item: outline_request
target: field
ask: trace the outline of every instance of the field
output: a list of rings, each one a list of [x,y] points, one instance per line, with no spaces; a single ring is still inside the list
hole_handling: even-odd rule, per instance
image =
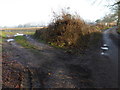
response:
[[[6,28],[0,29],[1,30],[34,30],[39,29],[44,27],[30,27],[28,28]]]
[[[16,34],[16,33],[20,33],[29,35],[33,35],[37,29],[40,29],[44,27],[31,27],[29,28],[8,28],[0,29],[0,37],[5,38],[8,36],[12,36]]]

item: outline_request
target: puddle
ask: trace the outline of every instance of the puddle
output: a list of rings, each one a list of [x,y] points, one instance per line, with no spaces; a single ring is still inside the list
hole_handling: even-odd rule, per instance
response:
[[[107,44],[103,44],[104,47],[108,47]]]
[[[108,47],[101,47],[102,50],[108,50]]]
[[[107,44],[103,44],[102,48],[101,46],[102,53],[101,51],[101,55],[107,55],[107,53],[104,53],[109,49]]]
[[[16,33],[14,36],[14,37],[19,36],[23,36],[25,34]]]
[[[101,55],[104,55],[106,53],[102,52],[101,51]]]
[[[102,45],[101,49],[106,51],[107,49],[108,51],[108,45],[107,44],[103,44],[103,47]]]
[[[10,43],[14,46],[17,46],[16,43]]]
[[[11,42],[15,40],[13,39],[7,39],[7,42]]]
[[[28,35],[24,35],[27,37],[28,37]]]
[[[108,53],[104,52],[101,52],[101,55],[104,56],[108,56]]]
[[[7,38],[10,38],[10,35],[6,35]]]
[[[29,40],[30,37],[26,35],[26,39],[27,37]]]

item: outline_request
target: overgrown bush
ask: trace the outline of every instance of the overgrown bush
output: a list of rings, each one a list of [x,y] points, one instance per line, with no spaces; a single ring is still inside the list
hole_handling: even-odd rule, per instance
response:
[[[49,24],[48,28],[43,29],[39,30],[37,30],[34,36],[37,38],[39,38],[48,42],[55,46],[58,46],[63,48],[76,49],[80,50],[85,49],[89,46],[90,42],[90,41],[94,40],[95,36],[93,33],[97,32],[100,33],[98,29],[94,26],[91,26],[87,24],[77,15],[72,15],[68,13],[62,12],[62,14],[60,15],[56,15],[52,22]]]

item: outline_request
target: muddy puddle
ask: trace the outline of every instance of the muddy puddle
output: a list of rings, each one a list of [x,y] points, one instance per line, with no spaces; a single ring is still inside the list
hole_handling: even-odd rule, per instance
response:
[[[8,39],[5,41],[10,42],[16,41],[13,39]]]
[[[107,50],[108,52],[109,48],[107,44],[102,44],[104,45],[100,47],[101,49],[101,55],[107,55]]]

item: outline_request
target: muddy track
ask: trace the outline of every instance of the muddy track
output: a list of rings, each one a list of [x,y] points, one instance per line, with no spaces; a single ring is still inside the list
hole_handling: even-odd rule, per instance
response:
[[[33,88],[42,88],[42,84],[43,85],[41,80],[39,80],[39,74],[38,74],[36,69],[30,68],[27,67],[22,74],[21,81],[21,87],[24,88],[28,88],[32,89]]]
[[[47,65],[49,64],[51,65],[53,64],[52,68],[55,67],[55,70],[49,71],[51,72],[47,74],[52,74],[48,76],[54,77],[53,78],[52,80],[54,81],[51,81],[51,79],[48,79],[47,83],[49,84],[45,86],[48,87],[53,88],[53,86],[56,87],[62,87],[73,88],[77,87],[78,88],[83,87],[85,88],[90,87],[94,87],[93,84],[93,80],[91,79],[92,71],[85,66],[86,67],[82,67],[81,64],[82,64],[80,58],[81,57],[77,58],[76,56],[67,54],[64,52],[58,49],[57,51],[53,48],[49,46],[45,46],[44,44],[41,45],[41,43],[39,43],[30,37],[28,38],[27,38],[29,42],[39,48],[42,48],[40,47],[38,46],[43,46],[41,47],[45,49],[47,48],[51,48],[48,50],[55,55],[56,55],[57,59],[57,63],[56,61],[54,65],[53,62],[45,64],[45,66],[43,63],[43,67],[46,66],[48,66],[48,68],[52,67]],[[55,81],[57,80],[60,82]],[[57,84],[52,83],[54,82]],[[75,61],[77,62],[74,62]]]
[[[12,60],[15,59],[23,65],[25,69],[22,73],[21,71],[21,87],[26,88],[78,88],[85,87],[85,88],[89,87],[93,87],[93,83],[91,77],[91,70],[90,70],[84,66],[84,67],[80,65],[87,62],[83,62],[81,57],[77,58],[76,56],[68,54],[61,50],[57,49],[57,50],[54,48],[39,42],[35,41],[34,39],[28,38],[28,41],[32,44],[38,47],[37,50],[32,50],[32,51],[21,46],[14,42],[6,43],[5,43],[3,48],[10,53],[11,53],[11,57],[8,59]]]
[[[21,87],[24,88],[32,88],[32,76],[30,71],[27,67],[26,70],[25,69],[23,73],[21,73]]]

